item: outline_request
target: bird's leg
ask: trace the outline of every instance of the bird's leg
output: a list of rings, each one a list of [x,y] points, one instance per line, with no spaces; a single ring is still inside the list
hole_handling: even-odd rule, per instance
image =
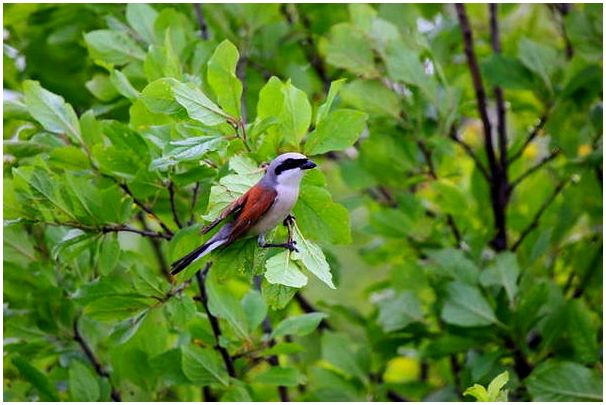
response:
[[[296,252],[300,251],[294,246],[298,243],[292,239],[292,234],[291,230],[292,222],[288,222],[289,225],[287,225],[287,220],[291,221],[295,218],[290,219],[292,215],[290,215],[284,220],[284,224],[288,229],[288,241],[285,243],[265,243],[265,234],[261,234],[257,239],[258,244],[259,242],[259,247],[266,249],[272,247],[279,247],[290,250],[292,252]]]

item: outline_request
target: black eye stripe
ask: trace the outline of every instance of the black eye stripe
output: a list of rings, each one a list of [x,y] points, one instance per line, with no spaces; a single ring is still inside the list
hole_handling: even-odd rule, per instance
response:
[[[288,158],[283,162],[278,165],[275,170],[275,174],[278,175],[284,171],[296,168],[298,168],[302,165],[307,162],[307,159],[303,158],[297,159],[292,158]]]

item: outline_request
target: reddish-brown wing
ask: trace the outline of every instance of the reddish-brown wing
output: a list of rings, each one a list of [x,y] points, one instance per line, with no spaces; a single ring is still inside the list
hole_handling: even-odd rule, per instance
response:
[[[237,199],[232,202],[229,206],[224,209],[218,217],[209,224],[205,226],[201,229],[201,233],[205,234],[214,228],[218,224],[223,220],[230,215],[239,211],[244,205],[248,197],[250,190],[244,194]]]
[[[229,238],[229,244],[246,233],[269,209],[274,203],[277,193],[275,190],[265,187],[260,184],[257,184],[250,189],[245,195],[244,204],[231,230]]]

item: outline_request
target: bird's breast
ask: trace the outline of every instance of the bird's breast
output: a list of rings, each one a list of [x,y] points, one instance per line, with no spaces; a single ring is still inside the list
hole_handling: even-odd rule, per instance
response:
[[[251,233],[255,235],[267,232],[275,227],[283,221],[291,212],[298,198],[299,193],[299,189],[298,185],[294,187],[292,186],[278,184],[276,188],[277,195],[274,204],[270,207],[266,213],[251,229]]]

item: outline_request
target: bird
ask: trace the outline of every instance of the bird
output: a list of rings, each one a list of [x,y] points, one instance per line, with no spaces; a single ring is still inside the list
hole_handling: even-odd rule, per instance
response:
[[[295,242],[291,238],[285,243],[266,243],[265,238],[266,233],[282,222],[285,226],[289,226],[293,218],[291,211],[297,201],[299,194],[300,183],[305,171],[317,167],[315,163],[302,154],[293,152],[280,154],[269,164],[263,177],[245,193],[230,204],[209,224],[202,228],[201,233],[205,234],[214,228],[223,221],[228,220],[217,233],[206,242],[189,253],[171,264],[171,275],[175,275],[182,271],[191,264],[219,248],[225,248],[237,240],[257,236],[259,246],[263,248],[278,247],[286,248],[292,251],[296,251]]]

